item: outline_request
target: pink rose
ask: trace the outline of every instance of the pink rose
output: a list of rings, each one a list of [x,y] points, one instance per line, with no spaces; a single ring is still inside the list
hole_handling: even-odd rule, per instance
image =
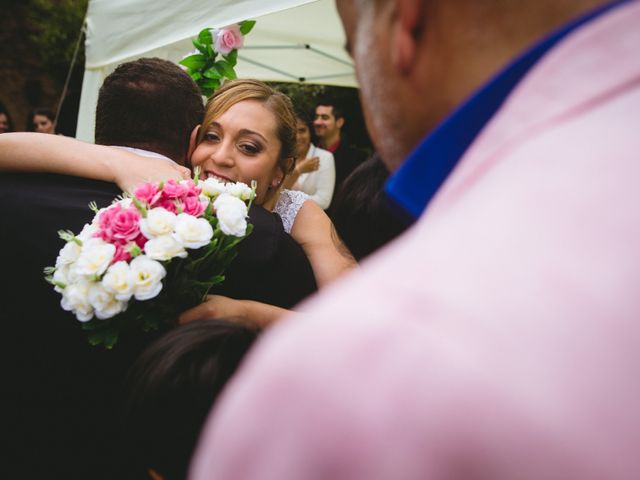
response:
[[[155,196],[158,192],[157,184],[149,183],[145,183],[140,185],[135,189],[134,194],[135,198],[149,205],[151,204]]]
[[[111,265],[119,261],[129,262],[132,257],[128,250],[128,244],[117,243],[115,244],[116,250],[114,256],[112,260]]]
[[[170,212],[175,213],[177,213],[177,208],[175,199],[163,197],[154,204],[154,207],[160,207],[165,209]]]
[[[216,51],[224,55],[229,54],[232,50],[240,48],[243,46],[244,38],[241,33],[238,25],[231,25],[215,31],[214,47]]]
[[[148,239],[141,233],[134,241],[140,248],[144,250],[144,247]]]
[[[184,213],[197,217],[201,216],[204,212],[208,203],[208,202],[201,200],[198,196],[190,195],[183,199],[183,203],[182,207]]]
[[[118,241],[127,242],[136,238],[140,234],[139,226],[140,214],[136,208],[132,206],[123,210],[121,205],[115,205],[100,214],[99,225],[101,230],[100,235],[102,239],[113,243]]]
[[[175,180],[171,179],[165,183],[162,192],[163,197],[172,199],[182,197],[187,194],[188,188],[184,185],[176,182]]]
[[[193,181],[194,180],[188,180],[182,184],[186,189],[186,195],[189,196],[198,196],[202,193],[202,188],[198,186],[197,187]]]

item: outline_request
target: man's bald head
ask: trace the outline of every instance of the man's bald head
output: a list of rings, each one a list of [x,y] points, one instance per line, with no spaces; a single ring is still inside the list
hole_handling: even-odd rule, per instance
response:
[[[355,62],[366,123],[375,146],[391,170],[397,169],[407,154],[451,111],[512,59],[538,39],[571,19],[606,1],[599,0],[336,0],[347,38],[347,46]]]

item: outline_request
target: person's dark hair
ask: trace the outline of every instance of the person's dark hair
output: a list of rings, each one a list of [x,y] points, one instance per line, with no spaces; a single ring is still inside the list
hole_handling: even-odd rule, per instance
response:
[[[313,131],[312,127],[313,121],[313,117],[308,111],[298,108],[294,108],[294,112],[296,119],[301,121],[305,123],[310,130],[311,131]]]
[[[328,106],[332,107],[332,113],[335,119],[337,120],[341,118],[345,118],[344,110],[340,107],[340,103],[334,98],[330,96],[324,96],[319,98],[316,102],[316,106]]]
[[[10,114],[4,103],[0,102],[0,114],[4,114],[6,117],[8,125],[8,129],[7,132],[12,132],[14,131],[14,127],[11,115]]]
[[[236,323],[220,320],[197,321],[173,329],[151,344],[136,360],[129,372],[126,385],[127,397],[124,420],[127,447],[136,458],[136,462],[145,468],[152,468],[166,479],[185,479],[189,462],[203,423],[215,399],[236,370],[258,335],[258,330]]]
[[[144,58],[121,64],[106,78],[100,90],[96,112],[95,139],[97,144],[126,146],[151,150],[169,157],[181,164],[185,164],[191,131],[201,122],[204,114],[203,100],[197,86],[189,76],[176,65],[169,61],[157,58]]]
[[[343,182],[333,201],[331,215],[337,232],[355,258],[359,261],[399,235],[407,228],[407,224],[392,213],[384,189],[384,185],[389,175],[389,171],[376,153],[372,158],[360,164]]]
[[[26,131],[35,131],[34,124],[34,117],[37,115],[45,116],[53,123],[55,123],[55,119],[56,117],[54,112],[50,108],[42,107],[38,107],[29,112],[27,119]]]

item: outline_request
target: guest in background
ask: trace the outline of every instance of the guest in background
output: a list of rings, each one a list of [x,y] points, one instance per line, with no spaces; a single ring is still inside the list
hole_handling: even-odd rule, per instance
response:
[[[27,125],[27,131],[32,131],[40,133],[55,134],[55,113],[51,110],[47,108],[36,108],[29,114]]]
[[[2,133],[13,132],[13,123],[10,115],[4,104],[0,101],[0,134]]]
[[[301,191],[305,193],[324,210],[328,209],[333,195],[335,183],[335,165],[333,153],[318,147],[311,142],[311,122],[309,116],[304,112],[296,111],[296,152],[295,167],[284,183],[285,188]]]
[[[328,97],[319,100],[316,107],[313,125],[316,136],[321,147],[329,151],[333,154],[335,162],[335,180],[334,197],[339,191],[343,182],[346,178],[357,166],[364,161],[366,157],[365,153],[346,143],[341,131],[345,124],[345,120],[344,113],[335,100]]]
[[[407,228],[407,223],[392,213],[384,188],[385,182],[389,176],[389,171],[376,153],[374,156],[357,167],[347,178],[343,183],[342,189],[336,195],[332,209],[334,225],[340,237],[358,262],[398,236]]]

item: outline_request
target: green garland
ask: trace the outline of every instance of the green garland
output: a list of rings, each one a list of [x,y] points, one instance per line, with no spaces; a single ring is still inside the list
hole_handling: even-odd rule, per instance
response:
[[[185,67],[187,72],[200,88],[202,94],[207,97],[211,95],[222,83],[226,79],[236,79],[237,76],[234,69],[237,63],[237,58],[238,54],[237,49],[234,49],[224,56],[215,50],[212,29],[207,28],[202,30],[192,42],[197,50],[191,54],[182,59],[179,64]],[[256,22],[253,20],[247,20],[239,23],[238,26],[241,34],[245,36],[252,30]]]

